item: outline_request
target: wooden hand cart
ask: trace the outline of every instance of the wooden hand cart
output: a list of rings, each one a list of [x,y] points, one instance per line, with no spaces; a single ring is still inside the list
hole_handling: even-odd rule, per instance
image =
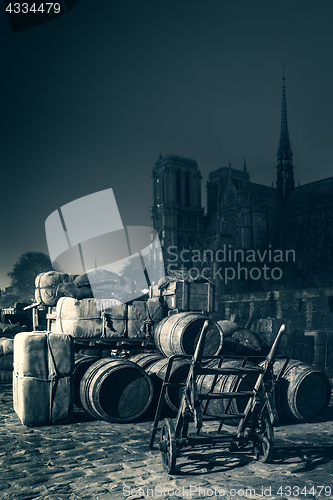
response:
[[[272,458],[274,445],[273,421],[275,417],[274,404],[272,394],[274,386],[272,368],[279,343],[286,326],[282,325],[269,353],[261,366],[249,367],[242,363],[240,368],[223,367],[223,356],[203,357],[204,343],[208,324],[206,320],[201,332],[194,356],[192,358],[186,382],[183,387],[183,391],[175,425],[172,419],[166,418],[162,421],[159,444],[163,466],[166,472],[170,474],[174,472],[177,458],[183,448],[202,446],[222,445],[233,451],[248,445],[252,445],[252,449],[257,460],[267,462]],[[222,375],[234,375],[240,379],[249,374],[255,375],[256,380],[250,391],[226,392],[199,394],[197,383],[198,375],[210,375],[216,378]],[[176,355],[170,358],[158,404],[149,448],[153,448],[167,388],[172,385],[169,381],[172,365],[175,359],[189,357]],[[215,399],[226,399],[225,412],[216,416],[207,415],[205,410],[209,401]],[[240,413],[230,413],[230,403],[238,398],[245,398],[244,411]],[[203,422],[213,420],[220,422],[216,433],[202,433]],[[227,431],[222,431],[223,424],[230,419],[237,420],[238,424],[234,433]],[[218,361],[218,367],[211,367],[208,362],[213,359]],[[194,422],[194,432],[189,432],[191,427]]]

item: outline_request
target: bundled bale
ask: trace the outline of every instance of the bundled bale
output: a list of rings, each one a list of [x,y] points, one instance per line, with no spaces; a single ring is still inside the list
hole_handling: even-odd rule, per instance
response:
[[[0,384],[11,384],[13,379],[12,370],[4,370],[0,369]]]
[[[119,337],[127,337],[127,321],[128,309],[127,304],[119,304],[106,309],[104,315],[104,319],[106,327],[105,334],[106,337],[112,337],[110,336]]]
[[[144,338],[152,335],[156,324],[161,321],[164,315],[164,310],[162,305],[158,299],[147,299],[146,301],[142,300],[134,301],[128,304],[128,338]]]
[[[13,339],[9,339],[5,337],[0,337],[0,356],[4,356],[9,354],[13,354]]]
[[[38,274],[35,280],[35,300],[38,304],[42,304],[48,306],[55,306],[59,297],[58,292],[59,286],[64,283],[73,282],[77,275],[53,271]]]
[[[46,273],[41,273],[36,277],[35,284],[35,298],[36,302],[48,306],[55,306],[59,298],[64,297],[68,297],[79,300],[87,298],[104,299],[118,299],[125,302],[131,299],[135,286],[133,281],[128,278],[121,277],[114,273],[103,269],[94,269],[81,275],[64,273],[55,271],[51,271]]]
[[[93,298],[93,292],[91,288],[87,286],[85,287],[77,287],[74,283],[70,282],[68,283],[63,283],[59,285],[57,289],[56,298],[58,299],[61,297],[70,297],[79,300],[86,298]]]
[[[127,305],[120,303],[115,299],[97,301],[91,298],[89,299],[76,300],[69,297],[63,297],[58,300],[56,311],[56,319],[51,326],[51,330],[55,332],[61,332],[70,334],[75,337],[86,338],[97,338],[124,337],[126,332]]]
[[[8,371],[12,373],[13,369],[13,354],[8,354],[4,356],[1,356],[0,359],[0,370],[4,371]]]
[[[92,289],[93,296],[97,299],[107,299],[114,298],[126,302],[131,299],[135,290],[135,284],[131,279],[120,276],[114,272],[103,269],[93,269],[79,276],[74,281],[74,285],[80,289],[89,287],[88,288]]]
[[[74,394],[73,385],[74,353],[73,339],[70,335],[49,332],[23,332],[16,335],[14,341],[13,407],[23,424],[29,426],[65,423],[72,419]]]
[[[13,363],[13,340],[5,337],[1,337],[0,340],[0,384],[7,384],[12,383]]]
[[[10,324],[4,327],[3,331],[2,333],[4,337],[13,339],[17,333],[24,332],[22,331],[27,331],[27,327],[26,326],[22,326],[18,323],[14,324]]]

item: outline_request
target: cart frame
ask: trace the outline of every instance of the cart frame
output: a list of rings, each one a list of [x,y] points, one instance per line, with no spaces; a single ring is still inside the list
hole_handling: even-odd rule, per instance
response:
[[[274,440],[273,422],[277,419],[273,397],[274,383],[272,369],[279,343],[282,336],[285,331],[285,325],[282,325],[268,355],[260,367],[246,367],[246,358],[238,358],[243,360],[240,368],[223,367],[223,361],[229,357],[224,356],[204,357],[203,354],[208,322],[206,321],[203,326],[193,357],[178,355],[172,356],[169,360],[157,407],[149,448],[154,449],[154,443],[161,415],[167,387],[173,385],[169,381],[172,365],[176,358],[191,359],[188,375],[183,390],[175,424],[171,418],[165,418],[162,422],[159,444],[164,470],[171,475],[175,470],[176,460],[183,448],[199,445],[226,445],[231,452],[250,443],[256,459],[265,462],[269,462],[273,456]],[[240,379],[246,374],[256,374],[257,378],[253,388],[247,391],[198,394],[197,377],[201,375],[213,375],[215,382],[219,375],[234,375]],[[206,415],[207,406],[212,399],[227,399],[225,413],[215,416]],[[238,398],[248,398],[243,413],[229,413],[231,401]],[[200,434],[204,421],[219,421],[217,433],[206,435]],[[225,422],[236,418],[239,422],[235,433],[227,432],[222,433],[222,428]],[[209,360],[218,360],[218,367],[209,367]],[[190,423],[194,423],[195,432],[189,432]]]

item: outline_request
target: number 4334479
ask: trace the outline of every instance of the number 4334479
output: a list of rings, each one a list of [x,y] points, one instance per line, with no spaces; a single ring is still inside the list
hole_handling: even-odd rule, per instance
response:
[[[61,8],[60,3],[42,3],[38,4],[34,3],[31,6],[27,3],[20,3],[16,2],[14,3],[9,3],[6,8],[7,12],[16,14],[39,13],[45,13],[47,14],[52,13],[56,14],[60,13]]]

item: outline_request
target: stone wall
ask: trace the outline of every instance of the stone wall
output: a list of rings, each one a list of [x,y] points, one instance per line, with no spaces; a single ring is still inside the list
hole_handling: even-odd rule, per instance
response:
[[[257,304],[259,308],[258,315],[259,318],[265,318],[269,317],[282,319],[290,322],[290,329],[315,330],[324,329],[333,330],[333,288],[317,288],[315,289],[291,290],[286,290],[271,292],[263,292],[243,294],[227,295],[219,297],[218,311],[225,319],[229,319],[231,314],[236,314],[236,322],[241,325],[245,325]]]

